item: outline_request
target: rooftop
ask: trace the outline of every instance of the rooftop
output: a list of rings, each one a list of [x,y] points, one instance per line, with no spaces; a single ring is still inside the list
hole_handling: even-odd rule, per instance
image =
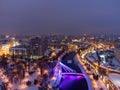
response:
[[[120,74],[115,73],[111,73],[108,75],[110,80],[118,89],[119,90],[120,90]]]

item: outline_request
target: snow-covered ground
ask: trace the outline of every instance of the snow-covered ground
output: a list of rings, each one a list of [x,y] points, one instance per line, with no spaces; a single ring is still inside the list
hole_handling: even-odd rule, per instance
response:
[[[25,74],[25,78],[22,80],[20,81],[19,79],[17,83],[14,82],[12,83],[9,82],[9,78],[5,75],[4,76],[4,71],[6,70],[0,69],[0,78],[1,82],[5,82],[6,84],[8,82],[7,90],[38,90],[38,86],[36,86],[33,84],[35,79],[37,79],[38,75],[40,75],[40,70],[37,69],[37,72],[33,73],[35,74],[29,75],[27,71]],[[26,83],[28,80],[32,82],[31,86],[28,87],[26,84]],[[14,79],[13,78],[13,80],[14,80]],[[1,84],[2,84],[3,83],[1,83]]]
[[[114,69],[120,71],[120,62],[115,58],[117,57],[112,57],[114,58],[109,58],[107,61],[106,59],[104,64],[104,61],[101,61],[100,64],[105,67],[108,68]],[[86,55],[87,59],[93,62],[96,62],[94,61],[98,60],[98,55],[97,57],[96,53],[90,53]]]
[[[26,71],[25,75],[27,75],[25,77],[21,82],[19,81],[16,83],[11,84],[9,89],[7,90],[16,90],[14,89],[21,90],[38,90],[38,87],[33,84],[34,80],[36,79],[39,74],[35,72],[33,75],[29,75]],[[32,82],[31,86],[28,87],[26,84],[26,83],[28,80]]]

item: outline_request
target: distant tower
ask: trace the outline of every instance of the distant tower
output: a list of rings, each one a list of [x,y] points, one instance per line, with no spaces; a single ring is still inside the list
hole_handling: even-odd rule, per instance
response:
[[[41,38],[39,37],[34,37],[36,38],[32,38],[30,41],[30,54],[33,56],[37,57],[42,56],[42,45]]]

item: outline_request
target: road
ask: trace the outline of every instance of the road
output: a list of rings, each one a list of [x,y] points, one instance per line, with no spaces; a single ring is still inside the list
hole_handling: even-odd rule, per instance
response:
[[[92,84],[93,90],[100,90],[101,86],[103,89],[104,90],[108,90],[105,85],[102,81],[101,79],[97,80],[95,80],[94,81],[93,76],[91,72],[92,71],[88,71],[85,65],[80,58],[78,54],[77,53],[77,57],[79,61],[79,62],[82,66],[88,75],[91,80]]]

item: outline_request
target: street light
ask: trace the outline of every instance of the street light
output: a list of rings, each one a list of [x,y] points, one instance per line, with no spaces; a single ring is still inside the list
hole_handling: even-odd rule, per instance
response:
[[[48,74],[48,70],[44,70],[43,74],[49,75]]]

